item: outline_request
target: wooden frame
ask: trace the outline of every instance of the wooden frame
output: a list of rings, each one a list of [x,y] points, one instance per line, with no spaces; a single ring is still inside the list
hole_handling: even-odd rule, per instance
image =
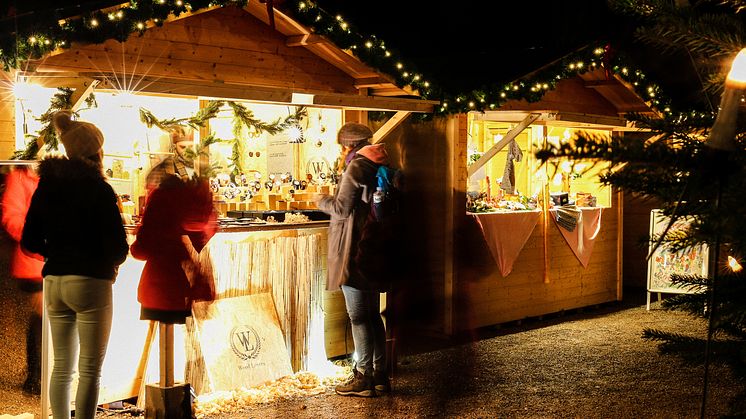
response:
[[[649,246],[650,252],[648,260],[647,291],[647,301],[646,308],[650,310],[650,299],[652,293],[658,293],[659,301],[662,293],[686,294],[693,291],[674,285],[671,281],[671,274],[696,275],[707,277],[709,266],[709,247],[705,245],[698,246],[677,252],[670,251],[664,243],[658,246],[654,239],[664,231],[669,222],[668,217],[664,217],[659,210],[653,209],[650,216],[650,232],[651,242]],[[671,231],[685,229],[690,222],[686,220],[679,220],[672,226]]]

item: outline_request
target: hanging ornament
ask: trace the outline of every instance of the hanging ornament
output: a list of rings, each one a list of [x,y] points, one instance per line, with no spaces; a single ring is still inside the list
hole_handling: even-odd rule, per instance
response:
[[[315,143],[316,147],[320,147],[319,148],[323,146],[323,144],[322,140],[319,139],[316,143],[316,145]]]

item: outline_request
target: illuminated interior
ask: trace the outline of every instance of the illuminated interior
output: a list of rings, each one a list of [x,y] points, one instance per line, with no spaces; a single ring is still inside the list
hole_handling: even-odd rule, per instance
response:
[[[547,185],[549,192],[568,192],[570,201],[574,203],[579,195],[590,194],[596,198],[596,206],[608,208],[611,204],[611,190],[600,183],[598,175],[608,169],[608,163],[595,163],[588,161],[552,161],[542,166],[533,155],[544,143],[557,145],[571,141],[579,135],[598,137],[610,139],[612,131],[606,130],[554,125],[530,125],[516,136],[515,140],[522,152],[522,160],[513,160],[515,175],[516,195],[541,198],[543,187]],[[517,125],[516,123],[477,120],[470,114],[468,142],[467,165],[472,164]],[[467,187],[469,192],[484,193],[488,191],[487,180],[489,179],[489,189],[492,197],[497,196],[505,170],[508,154],[508,146],[499,151],[483,166],[469,178]]]

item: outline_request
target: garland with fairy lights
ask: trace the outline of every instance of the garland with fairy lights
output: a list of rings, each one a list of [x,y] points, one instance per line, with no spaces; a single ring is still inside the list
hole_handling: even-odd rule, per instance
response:
[[[62,87],[51,97],[49,109],[36,120],[41,122],[43,127],[36,135],[32,134],[25,134],[27,140],[25,148],[21,150],[16,150],[10,158],[14,160],[35,160],[42,144],[49,150],[57,150],[59,145],[56,131],[52,124],[53,114],[58,111],[65,110],[71,110],[73,105],[72,98],[74,91],[72,88]],[[90,93],[85,99],[85,103],[89,108],[97,106],[93,93]],[[78,112],[73,112],[74,116],[78,116]]]
[[[257,136],[265,132],[271,135],[277,134],[299,124],[302,118],[307,116],[307,109],[302,106],[298,107],[284,119],[280,118],[273,122],[268,123],[255,118],[253,112],[239,102],[214,100],[209,102],[193,116],[181,118],[158,119],[148,109],[140,108],[140,120],[149,128],[154,126],[168,132],[178,126],[183,127],[188,126],[194,129],[204,127],[209,119],[215,118],[223,105],[227,105],[234,111],[233,126],[234,138],[227,140],[220,140],[211,135],[207,137],[207,141],[200,144],[200,154],[211,144],[219,142],[229,143],[232,145],[231,166],[234,175],[241,173],[240,156],[242,155],[241,132],[245,126],[251,136]]]
[[[410,87],[424,99],[441,100],[440,106],[436,106],[434,113],[438,115],[497,109],[508,100],[538,101],[561,80],[600,68],[604,69],[610,77],[613,73],[630,84],[641,97],[654,109],[667,114],[672,113],[670,100],[664,98],[658,85],[649,81],[641,70],[627,68],[609,47],[588,47],[567,56],[525,78],[501,85],[495,84],[466,93],[456,94],[445,93],[433,86],[411,63],[407,63],[377,37],[362,35],[340,16],[328,13],[309,0],[288,0],[283,3],[283,10],[311,29],[313,33],[324,36],[341,48],[349,51],[363,62],[391,76],[398,87]],[[0,59],[6,69],[18,67],[20,58],[38,58],[58,48],[68,48],[73,42],[88,43],[101,43],[108,39],[115,39],[122,42],[134,34],[141,34],[151,26],[161,26],[167,18],[210,7],[245,6],[249,0],[136,0],[119,8],[87,12],[79,17],[60,20],[54,16],[40,14],[32,26],[17,33],[0,36]]]

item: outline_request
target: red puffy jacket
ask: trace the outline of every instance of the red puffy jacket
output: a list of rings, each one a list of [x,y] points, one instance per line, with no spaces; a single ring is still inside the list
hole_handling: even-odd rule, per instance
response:
[[[206,182],[183,182],[174,176],[169,176],[148,197],[141,224],[137,232],[135,241],[130,248],[131,253],[134,258],[146,261],[138,288],[138,300],[144,308],[160,310],[177,311],[190,310],[192,302],[196,297],[182,268],[182,262],[190,257],[181,237],[187,235],[198,253],[216,232],[216,216],[212,204],[212,194]]]
[[[26,216],[29,208],[32,196],[40,180],[33,170],[27,167],[13,168],[6,178],[6,185],[2,200],[2,223],[4,228],[16,243],[11,263],[11,276],[17,278],[42,282],[42,276],[41,271],[44,264],[43,259],[40,255],[31,256],[23,252],[19,243],[21,239]]]

